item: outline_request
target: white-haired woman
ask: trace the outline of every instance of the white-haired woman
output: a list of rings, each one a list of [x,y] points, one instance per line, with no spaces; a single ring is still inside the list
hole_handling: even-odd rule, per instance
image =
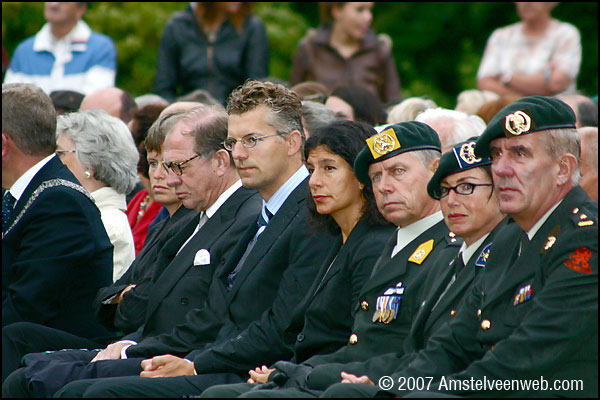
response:
[[[117,280],[127,269],[135,257],[135,251],[132,233],[125,212],[127,207],[126,196],[133,188],[137,180],[137,164],[139,155],[130,132],[126,125],[120,120],[101,110],[90,110],[61,115],[57,122],[57,153],[62,161],[73,173],[80,182],[91,194],[101,213],[101,217],[107,233],[114,247],[113,264],[113,280]]]

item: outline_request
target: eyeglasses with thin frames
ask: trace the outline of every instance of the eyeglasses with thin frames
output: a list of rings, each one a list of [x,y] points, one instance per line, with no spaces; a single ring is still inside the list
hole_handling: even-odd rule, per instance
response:
[[[169,172],[169,169],[178,176],[182,176],[185,164],[187,164],[188,163],[201,155],[197,154],[196,155],[184,161],[178,162],[172,161],[174,162],[169,162],[161,161],[161,164],[167,173]]]
[[[235,144],[239,142],[246,148],[251,148],[255,147],[258,142],[259,141],[265,138],[277,136],[282,136],[279,134],[272,134],[274,135],[256,136],[248,135],[239,140],[229,137],[222,143],[225,149],[231,152],[235,146]]]
[[[56,149],[55,154],[60,157],[62,155],[66,153],[76,153],[76,150],[57,150]]]
[[[479,184],[463,182],[453,187],[440,186],[439,193],[438,193],[440,198],[443,198],[449,195],[450,191],[452,190],[459,195],[468,195],[472,194],[476,187],[481,186],[493,186],[493,184]]]

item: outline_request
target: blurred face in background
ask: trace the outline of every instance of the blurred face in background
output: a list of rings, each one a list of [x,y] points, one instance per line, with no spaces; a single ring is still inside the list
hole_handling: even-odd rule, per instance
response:
[[[47,22],[54,24],[68,24],[77,22],[83,15],[86,9],[86,5],[81,5],[76,2],[46,2],[44,8],[44,16]]]
[[[340,6],[334,6],[331,11],[332,16],[335,22],[336,26],[341,28],[348,35],[355,40],[360,41],[364,37],[372,22],[372,10],[374,3],[372,2],[347,2]]]

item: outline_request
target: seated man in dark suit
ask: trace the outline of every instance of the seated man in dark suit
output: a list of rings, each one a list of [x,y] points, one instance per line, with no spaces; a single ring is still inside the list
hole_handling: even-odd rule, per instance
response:
[[[7,190],[3,198],[2,273],[2,326],[17,322],[28,321],[59,329],[88,338],[111,334],[95,320],[92,305],[93,299],[98,289],[112,282],[113,248],[102,223],[99,212],[90,195],[54,153],[56,149],[56,114],[51,99],[34,84],[2,84],[2,187]]]
[[[176,196],[174,188],[169,188],[165,181],[168,175],[159,163],[162,159],[162,147],[166,134],[186,114],[181,112],[162,119],[152,126],[145,140],[150,162],[148,174],[153,187],[160,184],[164,189],[157,189],[155,200],[162,203],[173,216],[160,222],[154,229],[154,235],[148,237],[145,245],[126,272],[118,281],[109,286],[99,290],[94,303],[98,320],[108,329],[115,332],[113,336],[106,337],[84,338],[37,324],[26,322],[10,324],[2,329],[2,371],[3,381],[11,373],[20,366],[22,357],[28,353],[69,348],[103,348],[112,341],[137,330],[145,322],[147,305],[155,264],[159,250],[177,230],[170,231],[169,227],[174,224],[185,223],[197,214],[194,210],[183,207],[181,202]]]
[[[79,374],[93,373],[98,363],[89,363],[91,359],[100,360],[120,357],[121,347],[148,337],[168,332],[176,325],[184,322],[186,313],[203,305],[214,270],[220,259],[226,256],[249,226],[255,222],[260,205],[259,195],[255,191],[241,187],[241,182],[228,152],[222,148],[222,142],[227,136],[227,115],[222,108],[203,108],[190,110],[173,128],[163,144],[163,155],[169,162],[162,161],[159,167],[169,169],[167,184],[173,187],[186,208],[194,209],[198,213],[194,219],[179,227],[178,232],[164,244],[156,260],[146,308],[144,323],[135,333],[125,336],[126,341],[120,341],[112,344],[102,351],[76,351],[45,354],[32,354],[26,357],[26,364],[31,365],[16,372],[13,383],[23,378],[26,371],[36,374],[61,370],[57,363],[67,362],[64,357],[79,363]],[[183,160],[186,152],[197,155],[198,161],[187,165],[175,160]],[[65,337],[63,332],[43,332],[57,341]],[[33,364],[49,362],[48,369],[39,369]],[[59,379],[52,379],[51,384],[58,384]],[[38,343],[38,352],[43,347]]]
[[[187,323],[176,327],[170,334],[152,337],[128,348],[125,352],[128,357],[148,357],[171,354],[144,360],[143,365],[120,373],[134,376],[106,379],[81,380],[68,384],[56,395],[79,396],[91,384],[114,384],[119,396],[175,396],[179,394],[198,393],[213,384],[244,381],[249,367],[245,364],[240,366],[227,363],[228,355],[237,354],[241,360],[272,362],[281,359],[289,359],[293,353],[291,348],[272,348],[271,344],[289,325],[293,310],[310,287],[323,258],[334,241],[329,234],[312,235],[306,225],[307,209],[305,201],[308,194],[308,171],[303,164],[302,149],[304,140],[301,122],[301,103],[298,97],[283,86],[266,82],[248,81],[232,93],[228,101],[229,123],[229,136],[224,144],[231,152],[244,186],[257,189],[263,199],[263,208],[257,224],[248,230],[229,258],[217,270],[204,308],[188,314]],[[113,371],[120,367],[114,364]]]

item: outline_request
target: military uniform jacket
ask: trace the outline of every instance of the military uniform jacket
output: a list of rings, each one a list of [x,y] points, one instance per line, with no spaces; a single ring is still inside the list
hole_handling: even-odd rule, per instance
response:
[[[145,315],[145,322],[135,333],[125,336],[123,340],[133,340],[138,342],[147,337],[170,332],[176,325],[184,322],[186,314],[191,310],[203,307],[216,266],[232,250],[248,227],[254,222],[260,210],[260,197],[256,191],[241,187],[221,205],[218,210],[198,231],[183,249],[179,250],[198,225],[199,215],[182,228],[179,232],[164,245],[157,258]],[[198,252],[203,256],[197,257]]]
[[[364,285],[355,308],[356,314],[349,343],[336,352],[328,355],[311,357],[304,363],[313,366],[326,363],[345,363],[353,361],[363,361],[375,355],[396,351],[402,352],[402,343],[409,333],[413,320],[425,295],[423,289],[425,280],[430,270],[436,268],[443,271],[451,259],[434,263],[438,254],[449,246],[456,246],[456,240],[452,243],[447,226],[442,220],[424,232],[407,245],[392,258],[389,257],[396,242],[396,235],[391,238],[376,265],[370,278]],[[396,317],[388,323],[376,321],[377,312],[377,301],[389,303],[394,300],[400,303]],[[433,239],[433,248],[423,255],[420,249]],[[389,293],[395,293],[396,299],[388,298]],[[309,386],[312,386],[309,375]]]
[[[451,322],[440,329],[430,340],[427,345],[407,367],[392,376],[395,380],[400,377],[432,376],[439,379],[429,389],[451,392],[466,396],[513,396],[522,397],[527,395],[597,397],[598,383],[598,287],[597,278],[598,254],[597,204],[589,199],[581,188],[575,187],[566,196],[519,255],[520,239],[523,233],[513,220],[496,237],[484,272]],[[583,390],[566,392],[560,390],[544,391],[520,388],[502,392],[487,390],[477,393],[459,388],[454,390],[444,384],[451,380],[516,379],[539,379],[541,375],[552,385],[555,380],[583,380]]]
[[[474,253],[467,264],[457,272],[455,281],[448,287],[450,281],[455,271],[454,265],[458,260],[457,247],[449,247],[439,254],[438,259],[443,262],[453,257],[445,269],[430,269],[429,274],[424,284],[425,288],[426,298],[421,304],[418,312],[413,321],[408,337],[404,341],[402,353],[390,353],[370,358],[365,362],[358,362],[346,364],[329,364],[316,367],[311,374],[311,380],[315,381],[317,375],[325,375],[318,379],[324,383],[320,385],[326,387],[326,376],[329,376],[329,385],[340,382],[340,372],[344,371],[357,375],[368,375],[373,382],[377,382],[383,376],[387,376],[401,365],[405,365],[414,358],[416,352],[424,347],[429,337],[443,325],[451,320],[462,303],[477,276],[484,270],[495,236],[506,224],[505,218],[490,233]]]
[[[197,224],[197,213],[193,210],[181,206],[171,217],[159,222],[150,229],[140,252],[125,273],[112,285],[99,290],[94,301],[96,316],[101,323],[109,329],[118,331],[121,336],[134,332],[144,323],[149,293],[156,261],[159,252],[168,240],[181,230],[181,226],[186,225],[190,219],[195,219]],[[135,284],[135,288],[128,290],[119,303],[110,303],[111,299],[131,284]]]
[[[99,211],[90,195],[79,183],[72,173],[55,156],[38,171],[16,203],[2,238],[2,325],[24,321],[40,324],[88,338],[112,335],[96,321],[93,310],[94,297],[99,289],[112,283],[113,257],[113,248],[101,220]]]
[[[229,291],[227,277],[237,264],[257,230],[256,218],[225,262],[218,268],[210,287],[206,305],[187,314],[185,323],[177,326],[170,333],[148,338],[137,345],[127,349],[127,357],[143,357],[164,354],[180,355],[194,361],[197,373],[242,371],[246,375],[248,368],[255,368],[254,361],[262,355],[291,358],[290,349],[271,349],[270,343],[288,326],[293,311],[311,285],[323,256],[328,252],[332,241],[329,235],[316,236],[309,233],[306,224],[307,209],[305,204],[308,188],[307,178],[292,192],[261,234],[238,274],[232,287]]]

